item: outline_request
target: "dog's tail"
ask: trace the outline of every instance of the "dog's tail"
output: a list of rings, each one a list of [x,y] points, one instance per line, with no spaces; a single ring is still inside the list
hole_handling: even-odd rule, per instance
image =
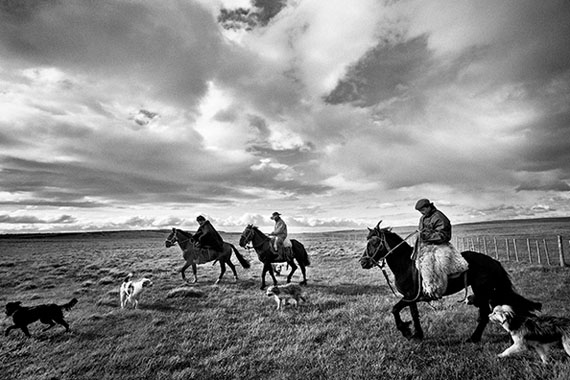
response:
[[[72,298],[68,303],[61,305],[57,305],[63,310],[68,311],[79,302],[78,301],[76,298]]]
[[[496,275],[497,284],[491,299],[493,306],[504,304],[509,305],[512,307],[516,314],[521,315],[533,315],[542,309],[542,303],[530,300],[519,294],[512,283],[510,276],[506,271],[503,266],[499,264],[498,272]]]
[[[242,266],[243,268],[248,269],[250,268],[250,262],[243,256],[241,254],[233,244],[230,244],[230,245],[236,256],[236,257]]]
[[[133,273],[129,273],[123,281],[125,283],[131,281],[132,276],[133,278]]]

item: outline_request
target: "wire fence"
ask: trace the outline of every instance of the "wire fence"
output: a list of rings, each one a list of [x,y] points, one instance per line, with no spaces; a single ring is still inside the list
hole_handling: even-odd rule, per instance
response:
[[[566,256],[570,242],[559,235],[555,236],[528,238],[518,238],[490,236],[461,236],[455,238],[455,245],[460,251],[471,250],[487,254],[501,261],[513,261],[519,263],[533,264],[553,266],[567,266],[568,260]]]

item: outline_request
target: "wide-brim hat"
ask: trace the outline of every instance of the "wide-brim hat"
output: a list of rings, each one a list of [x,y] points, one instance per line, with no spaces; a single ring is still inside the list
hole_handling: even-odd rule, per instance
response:
[[[278,212],[273,212],[271,216],[271,219],[274,219],[276,217],[282,215]]]
[[[428,199],[421,199],[419,200],[418,200],[415,206],[416,211],[417,210],[421,210],[419,209],[426,207],[433,205],[432,204]]]

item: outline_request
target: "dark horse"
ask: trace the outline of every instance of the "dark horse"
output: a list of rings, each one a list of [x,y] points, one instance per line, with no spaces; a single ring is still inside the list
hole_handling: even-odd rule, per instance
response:
[[[379,229],[379,223],[374,229],[370,229],[366,250],[360,260],[362,268],[369,269],[376,265],[380,266],[379,262],[386,262],[394,275],[396,288],[404,296],[392,307],[397,329],[408,339],[421,340],[424,336],[420,323],[417,302],[429,301],[421,291],[419,273],[414,262],[411,258],[414,249],[409,245],[397,234],[386,228]],[[499,262],[484,254],[470,251],[460,253],[468,263],[468,269],[465,277],[450,278],[445,295],[450,295],[458,292],[470,285],[474,295],[469,297],[471,303],[479,309],[478,325],[467,342],[480,342],[483,332],[489,320],[490,311],[494,306],[502,304],[509,304],[515,309],[517,313],[529,315],[541,309],[541,303],[531,301],[516,293],[509,275]],[[400,311],[409,306],[415,332],[411,333],[410,322],[401,321]]]
[[[259,259],[263,264],[261,289],[264,289],[266,285],[265,280],[266,273],[269,272],[273,280],[275,286],[277,283],[271,263],[278,262],[287,262],[291,268],[291,270],[287,277],[287,283],[290,283],[293,275],[297,268],[293,259],[289,259],[279,258],[271,246],[271,239],[258,229],[257,227],[250,224],[244,230],[240,238],[239,245],[244,248],[250,241],[255,250]],[[295,239],[291,239],[293,257],[299,265],[303,276],[303,281],[299,284],[307,285],[305,267],[310,265],[308,255],[303,245]]]
[[[198,281],[196,264],[195,260],[201,249],[194,247],[194,242],[192,234],[179,229],[173,228],[165,242],[165,246],[169,248],[177,243],[183,252],[183,256],[186,261],[185,265],[179,270],[183,278],[186,282],[185,271],[190,265],[192,267],[194,278],[194,283]],[[250,264],[231,243],[224,242],[223,246],[224,248],[223,252],[211,250],[212,256],[206,261],[219,261],[220,265],[220,274],[218,279],[214,284],[218,284],[226,271],[226,263],[230,268],[234,275],[235,280],[237,281],[238,277],[234,264],[231,261],[231,255],[233,251],[241,265],[246,269],[250,268]]]

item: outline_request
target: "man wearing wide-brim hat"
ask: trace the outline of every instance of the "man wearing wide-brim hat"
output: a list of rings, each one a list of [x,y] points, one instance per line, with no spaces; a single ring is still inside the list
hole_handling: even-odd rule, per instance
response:
[[[416,204],[415,209],[419,211],[422,215],[419,222],[419,237],[416,243],[414,256],[417,256],[416,264],[422,276],[422,285],[424,293],[430,298],[434,299],[438,299],[442,297],[447,287],[449,274],[453,276],[465,272],[468,268],[468,263],[455,248],[451,243],[452,229],[449,219],[427,199],[419,199]]]
[[[287,226],[281,217],[279,212],[272,212],[271,219],[275,221],[275,224],[273,232],[269,233],[269,236],[274,236],[275,238],[274,243],[274,247],[277,252],[282,251],[283,243],[287,236]]]

